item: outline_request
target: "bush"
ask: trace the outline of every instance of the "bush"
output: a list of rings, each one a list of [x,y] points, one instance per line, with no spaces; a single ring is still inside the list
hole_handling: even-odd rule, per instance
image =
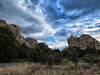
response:
[[[12,32],[9,28],[1,27],[0,28],[0,62],[9,62],[13,61],[16,57],[16,51],[15,48],[16,50],[15,39],[14,34]]]
[[[17,50],[17,59],[24,60],[26,59],[26,62],[29,58],[29,51],[32,49],[28,47],[27,46],[24,42],[23,44],[21,44],[17,45],[16,52]]]
[[[89,69],[90,67],[88,63],[85,62],[81,64],[81,67],[85,69]]]
[[[92,54],[86,54],[83,58],[84,61],[91,64],[98,63],[100,61],[99,57]]]
[[[65,64],[69,63],[71,61],[67,60],[69,59],[63,58],[62,63]]]
[[[74,63],[77,70],[77,64],[79,61],[79,59],[82,55],[82,51],[79,47],[73,46],[74,47],[69,47],[68,50],[67,50],[63,52],[64,56],[66,56],[66,58]],[[65,52],[66,52],[66,53],[65,54]]]

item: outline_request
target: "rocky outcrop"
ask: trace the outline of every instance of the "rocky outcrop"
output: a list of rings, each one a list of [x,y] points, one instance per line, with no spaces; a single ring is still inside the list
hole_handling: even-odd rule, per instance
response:
[[[33,47],[37,44],[38,44],[37,40],[36,40],[32,38],[26,37],[28,38],[25,38],[26,45],[32,48]]]
[[[14,34],[14,35],[16,38],[16,39],[20,44],[25,43],[25,40],[23,36],[21,35],[19,26],[18,26],[14,24],[8,24],[8,26]]]
[[[0,20],[0,26],[5,26],[6,28],[7,24],[5,21],[6,20]]]
[[[95,47],[96,49],[100,49],[100,42],[96,40],[96,39],[91,37],[90,35],[84,34],[79,37],[76,37],[72,36],[66,40],[68,40],[68,43],[70,47],[75,46],[76,46],[82,49],[86,49],[88,47]]]
[[[28,46],[32,48],[37,44],[38,44],[38,41],[32,38],[27,37],[29,38],[25,38],[21,35],[19,26],[14,24],[7,24],[4,20],[0,20],[0,26],[9,27],[14,34],[14,35],[16,39],[20,44],[24,43]]]

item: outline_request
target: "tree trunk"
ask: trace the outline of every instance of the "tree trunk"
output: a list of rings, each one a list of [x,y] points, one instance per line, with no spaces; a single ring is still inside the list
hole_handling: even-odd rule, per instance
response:
[[[77,62],[75,62],[75,68],[77,71]]]

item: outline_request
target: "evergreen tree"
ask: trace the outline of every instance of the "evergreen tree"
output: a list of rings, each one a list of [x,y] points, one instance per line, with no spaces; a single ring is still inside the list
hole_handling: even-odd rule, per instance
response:
[[[15,48],[16,48],[15,43],[15,39],[14,35],[10,29],[9,28],[1,27],[0,28],[0,62],[9,62],[13,61],[16,57],[16,53]]]

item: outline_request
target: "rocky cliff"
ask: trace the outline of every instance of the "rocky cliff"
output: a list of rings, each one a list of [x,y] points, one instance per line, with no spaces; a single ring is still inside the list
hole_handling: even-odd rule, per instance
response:
[[[32,38],[26,37],[28,38],[25,38],[26,45],[32,48],[33,47],[37,44],[38,44],[37,40]]]
[[[28,46],[32,48],[37,44],[38,44],[38,41],[32,38],[27,37],[29,38],[25,38],[21,35],[19,26],[14,24],[7,24],[6,21],[2,20],[0,20],[0,26],[9,27],[14,34],[14,36],[15,36],[17,41],[21,44],[24,43]]]
[[[8,26],[14,34],[16,38],[16,39],[20,44],[25,43],[25,38],[21,35],[20,30],[20,29],[17,25],[13,24],[8,24]]]
[[[4,20],[0,20],[0,26],[7,26],[7,24]]]
[[[76,46],[82,49],[86,49],[88,47],[95,47],[96,49],[100,49],[100,42],[96,40],[96,39],[91,37],[90,35],[84,34],[79,37],[76,37],[72,36],[66,40],[68,40],[69,47],[70,46],[71,47],[72,46]]]

